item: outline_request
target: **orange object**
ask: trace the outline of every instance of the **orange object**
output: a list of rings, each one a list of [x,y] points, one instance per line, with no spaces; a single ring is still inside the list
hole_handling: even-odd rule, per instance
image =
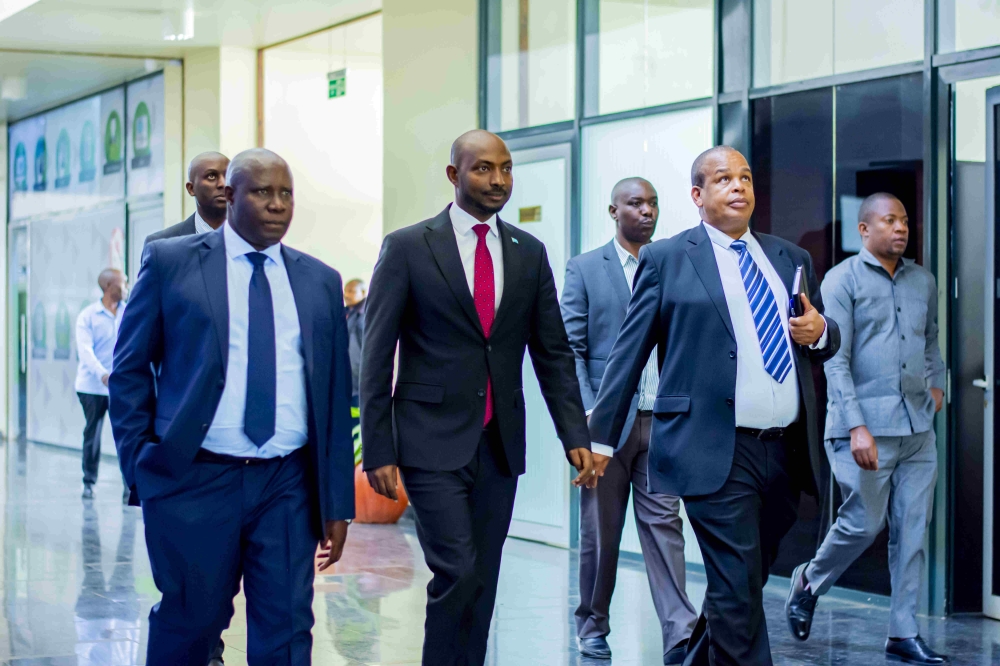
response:
[[[355,522],[370,524],[394,524],[398,521],[408,506],[408,500],[405,490],[397,472],[397,487],[398,501],[394,501],[378,494],[371,487],[361,465],[357,465],[355,469],[355,491],[356,513]]]

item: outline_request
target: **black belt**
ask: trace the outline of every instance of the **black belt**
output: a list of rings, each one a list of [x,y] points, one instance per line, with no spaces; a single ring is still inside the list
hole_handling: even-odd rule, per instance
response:
[[[646,417],[650,417],[654,414],[652,410],[640,410],[642,409],[636,411],[638,416]]]
[[[262,465],[276,463],[286,459],[290,459],[297,455],[301,455],[305,450],[307,446],[303,446],[290,453],[283,457],[279,456],[268,458],[254,458],[233,456],[216,453],[203,448],[200,448],[195,457],[195,462],[200,462],[235,465]]]
[[[736,427],[736,433],[746,435],[764,441],[775,441],[783,438],[786,432],[787,428],[779,428],[779,427],[763,429],[740,427]]]

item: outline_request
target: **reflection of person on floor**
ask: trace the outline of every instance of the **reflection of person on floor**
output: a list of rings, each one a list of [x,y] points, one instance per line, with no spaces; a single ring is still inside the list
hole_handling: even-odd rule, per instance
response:
[[[138,662],[141,635],[140,602],[135,586],[133,555],[138,511],[133,508],[123,508],[122,525],[113,571],[110,580],[105,585],[98,513],[91,502],[85,502],[83,510],[82,545],[84,580],[75,608],[77,638],[76,653],[78,666],[129,666]]]
[[[934,414],[942,409],[946,372],[938,344],[937,289],[932,273],[902,256],[908,244],[908,217],[902,203],[893,195],[878,192],[863,200],[858,223],[864,249],[830,271],[823,282],[822,291],[828,314],[841,324],[843,346],[839,354],[825,365],[829,388],[825,449],[844,499],[834,523],[812,561],[794,570],[786,610],[793,637],[807,640],[817,600],[873,542],[889,520],[889,561],[892,593],[887,658],[907,664],[947,664],[947,658],[932,651],[919,636],[916,617],[922,570],[925,560],[925,534],[931,518],[937,471]]]
[[[75,383],[75,389],[83,409],[86,422],[83,435],[82,464],[83,472],[83,499],[93,499],[93,486],[97,482],[101,450],[101,435],[104,418],[108,410],[108,383],[113,363],[113,354],[119,326],[125,308],[122,303],[126,295],[126,276],[117,269],[107,268],[98,275],[98,284],[103,294],[100,300],[81,310],[76,322],[76,338],[79,361]]]
[[[683,524],[679,515],[680,497],[650,493],[647,486],[648,448],[659,373],[655,349],[643,370],[639,386],[617,447],[593,443],[594,465],[601,479],[596,488],[581,489],[580,604],[575,613],[581,655],[608,660],[612,653],[605,637],[611,632],[609,610],[616,579],[621,538],[627,512],[629,496],[634,490],[634,514],[654,603],[661,625],[665,664],[681,664],[697,615],[686,594]],[[567,265],[561,308],[570,342],[575,352],[577,373],[585,409],[592,410],[600,386],[605,362],[626,315],[640,249],[651,242],[659,217],[658,196],[654,186],[642,178],[626,178],[613,187],[609,213],[615,221],[616,235],[605,246],[573,258]]]

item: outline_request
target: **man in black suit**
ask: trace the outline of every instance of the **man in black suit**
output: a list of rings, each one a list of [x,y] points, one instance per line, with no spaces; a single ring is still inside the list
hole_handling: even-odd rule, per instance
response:
[[[574,484],[595,483],[589,440],[572,351],[562,322],[553,276],[544,246],[536,238],[499,220],[497,215],[510,197],[513,183],[511,155],[501,138],[478,129],[461,136],[453,145],[447,176],[455,188],[455,202],[433,218],[389,234],[383,243],[367,300],[361,383],[363,464],[373,489],[396,500],[397,464],[416,515],[419,538],[434,578],[429,585],[423,657],[424,666],[480,666],[484,663],[503,547],[511,519],[518,476],[525,472],[525,411],[521,369],[525,349],[530,354],[543,394],[570,462],[580,473]],[[397,343],[399,348],[397,381],[393,393],[392,382]]]
[[[110,382],[110,413],[125,483],[141,501],[153,578],[163,597],[150,613],[147,664],[165,666],[206,664],[233,612],[232,600],[242,579],[247,602],[248,663],[294,666],[310,664],[314,557],[319,542],[322,571],[339,559],[354,511],[353,446],[350,431],[350,369],[341,277],[318,260],[280,244],[291,221],[294,205],[291,174],[285,161],[269,151],[257,149],[239,154],[231,166],[226,191],[232,219],[212,233],[153,242],[147,246],[132,298],[121,325]],[[149,365],[160,368],[155,386]]]
[[[743,155],[724,145],[702,153],[692,166],[692,197],[703,223],[673,237],[642,248],[628,313],[610,355],[589,425],[595,443],[618,444],[643,369],[655,345],[659,358],[659,384],[653,406],[648,475],[651,492],[681,496],[702,550],[707,579],[706,598],[684,662],[688,666],[768,666],[772,664],[762,603],[762,590],[779,543],[796,519],[799,491],[815,492],[819,444],[812,365],[835,356],[840,341],[837,323],[822,316],[823,306],[808,253],[785,240],[748,230],[755,202],[751,171]],[[803,295],[803,316],[789,316],[789,301],[794,275],[800,265],[816,302],[814,307]]]
[[[198,155],[192,160],[189,166],[186,190],[196,201],[196,212],[183,221],[146,237],[145,244],[157,240],[210,232],[218,228],[226,221],[227,205],[225,196],[226,174],[230,161],[226,156],[216,152],[206,152]]]

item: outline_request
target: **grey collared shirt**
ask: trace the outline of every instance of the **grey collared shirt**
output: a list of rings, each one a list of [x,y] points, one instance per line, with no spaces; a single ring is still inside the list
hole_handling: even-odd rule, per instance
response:
[[[860,254],[846,260],[829,271],[821,286],[827,316],[839,323],[842,337],[840,352],[825,364],[828,387],[827,439],[849,437],[851,429],[865,424],[873,436],[902,436],[929,431],[933,426],[935,404],[929,388],[945,389],[945,368],[938,345],[937,290],[933,274],[910,260],[903,258],[892,278],[871,253],[863,248]]]

